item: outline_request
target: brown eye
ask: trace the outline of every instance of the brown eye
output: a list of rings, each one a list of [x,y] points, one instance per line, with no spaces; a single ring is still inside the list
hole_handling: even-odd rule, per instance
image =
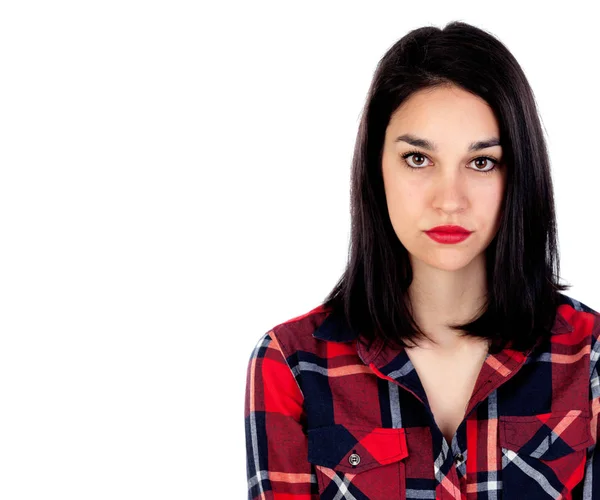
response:
[[[479,157],[472,161],[476,166],[476,170],[482,173],[491,173],[498,165],[498,161],[493,158],[489,157]],[[485,168],[487,167],[486,162],[490,162],[491,166],[486,171]]]
[[[419,169],[424,166],[426,166],[426,162],[427,158],[426,156],[420,153],[416,152],[409,152],[402,155],[403,160],[407,167],[415,169]]]
[[[415,164],[420,165],[423,163],[424,163],[424,156],[422,155],[414,155],[413,158],[413,162],[414,160]]]
[[[485,168],[485,162],[489,161],[485,158],[479,158],[475,160],[475,161],[477,168]]]

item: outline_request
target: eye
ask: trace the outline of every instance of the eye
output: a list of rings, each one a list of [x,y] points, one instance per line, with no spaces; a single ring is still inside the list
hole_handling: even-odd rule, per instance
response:
[[[484,174],[492,173],[500,164],[500,161],[495,158],[488,156],[481,156],[472,160],[468,163],[473,163],[475,166],[474,170]],[[425,155],[418,151],[410,151],[402,155],[405,165],[405,166],[413,170],[418,170],[427,165],[425,163],[428,159]],[[490,162],[491,166],[486,171],[485,166],[485,162]]]
[[[423,166],[424,161],[427,157],[419,152],[417,151],[413,151],[403,154],[402,157],[406,165],[410,168],[417,169]],[[410,157],[413,157],[417,158],[416,165],[410,164],[412,163],[406,160]],[[413,158],[410,159],[414,162]]]
[[[476,168],[475,169],[483,173],[489,173],[496,168],[497,168],[499,162],[493,158],[485,156],[483,157],[479,157],[473,160],[471,163],[475,163]],[[486,170],[483,170],[477,165],[478,161],[480,166],[482,161],[483,162],[491,162],[492,163],[491,167]],[[484,164],[483,166],[485,167],[485,163]]]

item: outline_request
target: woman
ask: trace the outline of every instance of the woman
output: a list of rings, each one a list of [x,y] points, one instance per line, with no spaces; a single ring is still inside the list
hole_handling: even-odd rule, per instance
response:
[[[322,304],[304,314],[276,326],[261,337],[248,363],[245,414],[249,499],[522,499],[572,498],[600,500],[600,448],[598,444],[598,414],[600,410],[600,313],[560,292],[569,287],[559,284],[555,213],[549,160],[532,91],[517,61],[502,43],[486,32],[462,22],[452,22],[443,29],[428,27],[413,30],[391,47],[377,67],[362,116],[352,166],[352,222],[350,258],[344,275]]]

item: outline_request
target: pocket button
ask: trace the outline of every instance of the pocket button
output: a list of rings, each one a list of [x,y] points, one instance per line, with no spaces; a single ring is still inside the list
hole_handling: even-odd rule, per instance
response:
[[[354,453],[352,453],[349,457],[349,463],[353,466],[355,466],[359,464],[360,462],[360,457],[358,454]]]

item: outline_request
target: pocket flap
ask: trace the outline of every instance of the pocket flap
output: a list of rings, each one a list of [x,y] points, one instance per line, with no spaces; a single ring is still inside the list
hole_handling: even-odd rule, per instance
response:
[[[378,466],[398,461],[408,456],[405,428],[395,428],[369,427],[337,424],[335,425],[312,429],[308,429],[308,461],[314,464],[338,470],[357,473],[371,469]]]
[[[589,416],[583,415],[580,410],[571,410],[527,416],[499,416],[499,440],[502,447],[543,460],[553,460],[587,447],[595,442],[591,433],[591,421]]]

